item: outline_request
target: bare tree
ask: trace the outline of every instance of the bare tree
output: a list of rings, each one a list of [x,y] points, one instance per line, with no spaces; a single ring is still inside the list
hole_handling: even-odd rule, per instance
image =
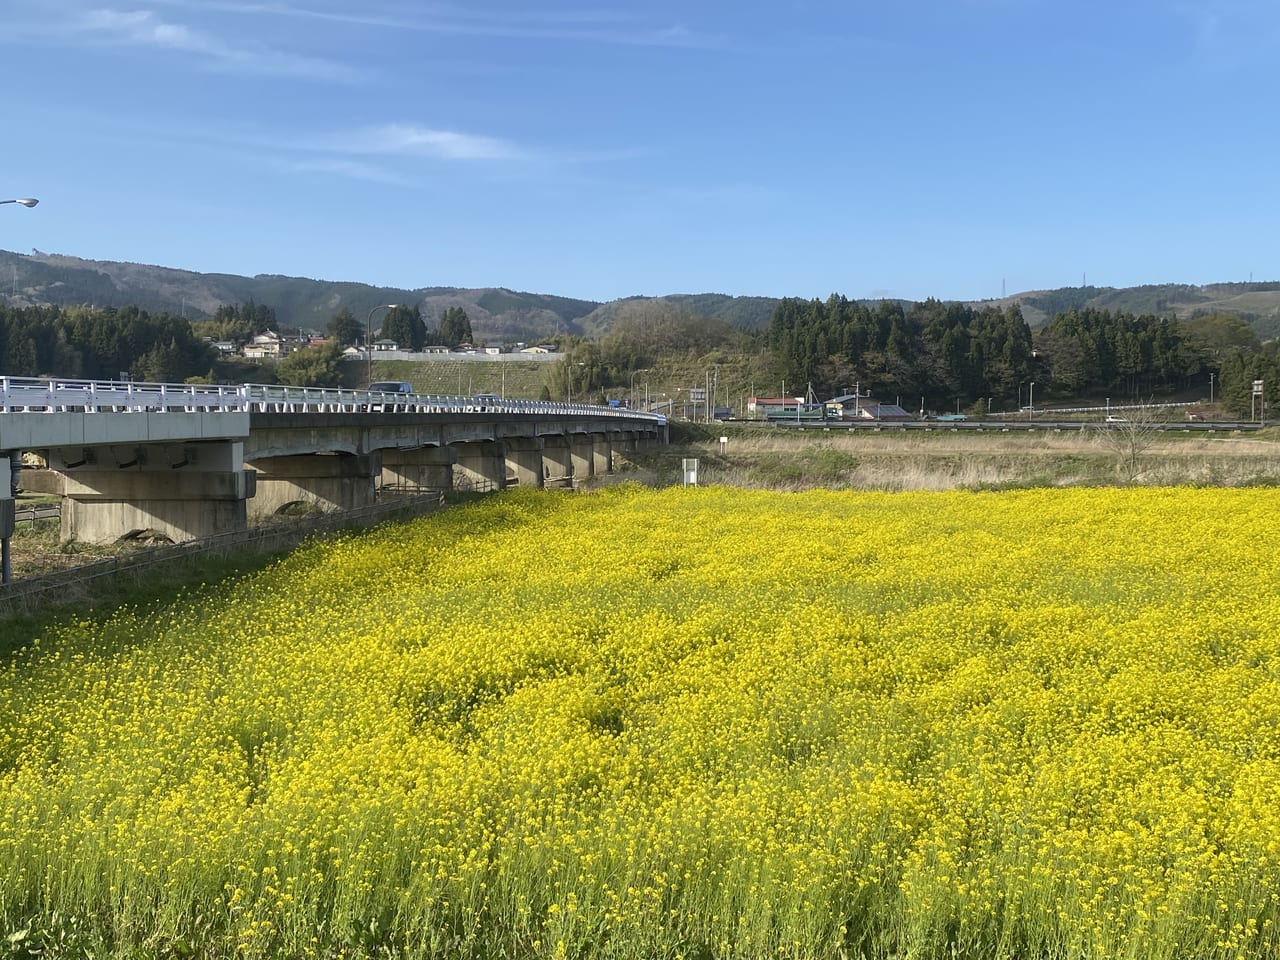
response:
[[[1131,483],[1135,482],[1140,474],[1143,454],[1157,441],[1163,428],[1168,422],[1167,409],[1148,402],[1136,408],[1126,408],[1122,415],[1110,416],[1105,423],[1098,425],[1098,436],[1102,445],[1116,454],[1118,471]]]

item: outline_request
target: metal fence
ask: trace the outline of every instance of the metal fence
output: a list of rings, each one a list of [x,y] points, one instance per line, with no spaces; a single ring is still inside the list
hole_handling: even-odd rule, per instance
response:
[[[473,397],[392,393],[349,389],[255,384],[225,385],[177,384],[0,377],[0,413],[45,413],[68,412],[101,413],[208,412],[369,413],[496,414],[574,415],[630,419],[650,425],[666,423],[666,416],[614,407],[544,401],[511,400],[483,395]]]
[[[118,413],[171,411],[208,413],[227,412],[242,412],[248,409],[245,386],[149,383],[60,379],[43,379],[0,377],[0,413],[46,413],[61,412]]]
[[[61,515],[61,502],[47,502],[45,503],[17,505],[14,511],[15,524],[27,522],[34,526],[36,521],[48,519],[59,519]]]
[[[288,549],[309,538],[327,536],[349,529],[368,527],[389,520],[429,514],[445,506],[444,492],[431,491],[412,496],[399,497],[387,503],[273,523],[177,544],[145,548],[123,555],[36,577],[0,584],[0,616],[26,613],[45,608],[87,602],[113,586],[138,581],[142,575],[158,572],[157,568],[170,570],[176,575],[189,570],[199,560],[224,553],[267,553]]]

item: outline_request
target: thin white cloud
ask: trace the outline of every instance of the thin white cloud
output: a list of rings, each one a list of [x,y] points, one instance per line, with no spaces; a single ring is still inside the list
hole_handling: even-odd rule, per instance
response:
[[[230,73],[296,77],[342,83],[357,83],[366,78],[366,73],[336,61],[308,56],[241,40],[230,44],[214,33],[160,17],[154,10],[101,7],[90,9],[62,5],[43,12],[43,20],[28,9],[27,17],[13,28],[18,36],[32,40],[63,44],[88,44],[125,49],[148,49],[186,54],[202,67]]]
[[[86,12],[77,26],[81,32],[123,45],[136,46],[149,46],[204,54],[216,57],[223,56],[225,52],[213,38],[194,31],[183,25],[159,21],[151,10],[124,11],[108,9],[96,9]]]
[[[379,166],[352,160],[332,158],[313,158],[304,160],[294,160],[284,159],[276,161],[277,166],[290,172],[306,174],[318,174],[365,182],[404,186],[412,183],[411,179]]]
[[[711,48],[725,46],[724,38],[701,34],[681,24],[659,24],[630,13],[601,10],[514,10],[495,12],[442,4],[425,4],[415,7],[411,13],[384,12],[368,5],[330,8],[248,0],[153,0],[159,4],[195,10],[258,16],[307,19],[353,25],[430,33],[517,39],[578,42],[592,44],[686,48]]]
[[[1270,0],[1194,0],[1181,3],[1176,8],[1179,14],[1190,26],[1197,52],[1202,62],[1212,67],[1229,70],[1271,61],[1280,49],[1280,9]]]
[[[449,160],[508,160],[521,158],[523,152],[511,143],[492,137],[431,128],[414,124],[392,123],[355,131],[342,148],[348,152],[419,157]]]

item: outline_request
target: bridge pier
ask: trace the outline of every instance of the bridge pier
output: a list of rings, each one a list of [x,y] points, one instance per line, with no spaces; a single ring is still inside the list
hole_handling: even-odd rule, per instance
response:
[[[376,453],[362,455],[340,454],[322,454],[273,457],[254,460],[250,464],[257,472],[257,491],[249,505],[250,517],[261,518],[276,514],[291,504],[300,502],[315,506],[324,511],[356,508],[371,505],[375,499],[375,480],[381,473],[381,458]]]
[[[16,507],[11,484],[11,458],[3,455],[0,459],[0,582],[7,583],[11,581],[11,555],[10,540],[14,532]]]
[[[505,455],[506,464],[513,469],[516,485],[523,487],[543,488],[547,470],[544,458],[544,441],[539,436],[528,438],[507,438],[502,444]]]
[[[592,469],[594,476],[604,476],[613,473],[613,442],[608,434],[599,433],[591,435],[591,455],[593,464]]]
[[[143,531],[153,531],[177,543],[246,528],[246,500],[255,494],[254,471],[244,469],[242,441],[130,445],[106,445],[88,448],[56,448],[48,465],[61,476],[62,509],[61,536],[64,541],[110,543]]]
[[[563,435],[550,435],[543,438],[543,451],[542,456],[544,485],[571,485],[575,476],[575,462],[573,456],[573,447],[570,437]]]
[[[453,472],[458,489],[471,489],[479,491],[501,490],[506,488],[506,460],[501,443],[490,441],[465,441],[450,445],[456,456]]]
[[[606,434],[578,434],[571,438],[571,455],[574,481],[579,483],[588,479],[606,475],[612,472],[612,446]]]
[[[389,449],[382,451],[381,485],[410,491],[433,490],[448,491],[453,489],[454,464],[458,459],[456,449],[446,446],[405,450]]]
[[[580,483],[595,476],[595,465],[593,437],[589,435],[575,435],[570,438],[569,452],[571,460],[571,473],[575,483]]]

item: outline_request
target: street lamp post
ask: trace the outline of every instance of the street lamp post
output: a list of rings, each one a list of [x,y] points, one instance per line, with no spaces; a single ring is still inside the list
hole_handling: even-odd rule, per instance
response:
[[[1034,413],[1034,390],[1035,382],[1031,381],[1029,384],[1028,403],[1028,417],[1029,421],[1033,419]]]
[[[366,341],[367,363],[367,377],[368,383],[373,383],[373,358],[372,321],[374,313],[380,309],[394,309],[399,304],[381,304],[375,306],[369,311],[367,319],[367,337]]]
[[[0,540],[0,582],[9,583],[12,575],[11,564],[11,547],[10,538],[7,533]],[[16,203],[29,208],[37,205],[38,200],[34,198],[18,198],[12,199],[0,200],[0,204]],[[18,455],[15,450],[10,455]]]
[[[572,388],[574,376],[573,366],[586,367],[586,362],[580,361],[575,363],[568,363],[568,369],[567,392],[567,403],[572,405]],[[587,387],[589,392],[590,387],[588,382]]]
[[[630,398],[630,406],[633,410],[635,407],[635,400],[634,379],[637,373],[642,372],[651,372],[651,368],[640,368],[640,369],[633,371],[630,376],[629,394]]]

